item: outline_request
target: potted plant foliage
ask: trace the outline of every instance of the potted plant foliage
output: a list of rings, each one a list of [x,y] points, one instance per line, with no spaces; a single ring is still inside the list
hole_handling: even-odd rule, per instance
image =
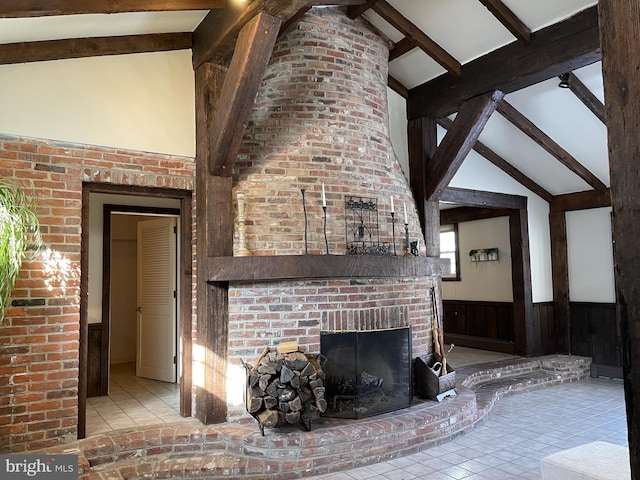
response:
[[[0,179],[0,324],[4,318],[9,304],[12,290],[24,259],[31,245],[40,245],[40,231],[35,209],[35,196],[32,189],[32,194],[28,195],[23,187]],[[30,237],[36,241],[30,243]],[[34,254],[37,249],[33,249]]]

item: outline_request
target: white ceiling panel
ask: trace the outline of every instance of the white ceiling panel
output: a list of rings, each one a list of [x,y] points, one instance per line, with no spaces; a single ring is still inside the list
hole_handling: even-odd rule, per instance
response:
[[[605,184],[609,185],[608,158],[606,135],[606,128],[588,108],[568,89],[559,88],[557,78],[546,81],[506,96],[506,100],[515,107],[544,132]]]
[[[513,41],[513,36],[478,0],[390,0],[391,4],[413,23],[422,29],[427,35],[461,63],[465,63]]]
[[[540,185],[552,194],[556,195],[569,192],[582,191],[590,188],[584,181],[564,166],[527,136],[496,112],[492,115],[480,136],[479,140],[528,177]]]
[[[597,0],[537,0],[533,1],[513,0],[503,0],[504,4],[533,31],[536,31],[565,19],[587,8],[597,4]]]
[[[13,43],[74,38],[161,33],[193,32],[209,11],[181,11],[179,12],[154,12],[103,14],[75,15],[0,19],[0,43]]]

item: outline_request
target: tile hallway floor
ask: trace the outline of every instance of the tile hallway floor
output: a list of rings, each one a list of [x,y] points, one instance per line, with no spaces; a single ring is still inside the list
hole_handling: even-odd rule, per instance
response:
[[[135,363],[112,365],[110,374],[109,396],[93,397],[87,399],[87,419],[86,428],[88,436],[124,428],[130,428],[136,425],[147,425],[180,421],[190,421],[179,415],[179,387],[177,383],[173,384],[151,380],[135,376]]]
[[[312,480],[512,480],[541,480],[540,460],[551,453],[598,440],[628,447],[623,385],[621,381],[589,378],[583,381],[544,388],[530,392],[517,394],[499,400],[486,421],[470,433],[459,437],[449,442],[412,455],[373,465],[323,476],[308,477]]]

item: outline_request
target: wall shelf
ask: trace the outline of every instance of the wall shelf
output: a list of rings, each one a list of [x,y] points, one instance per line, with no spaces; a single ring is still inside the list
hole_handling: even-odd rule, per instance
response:
[[[499,248],[486,248],[484,249],[473,249],[469,251],[470,261],[474,263],[477,262],[484,262],[499,261]]]
[[[207,264],[209,282],[247,282],[305,279],[350,278],[418,277],[441,275],[443,271],[443,259],[435,257],[378,256],[370,255],[283,255],[285,256],[217,257],[209,258]]]

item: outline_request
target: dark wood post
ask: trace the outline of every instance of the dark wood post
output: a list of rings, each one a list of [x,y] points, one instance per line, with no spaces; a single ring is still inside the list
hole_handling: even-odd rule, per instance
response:
[[[209,175],[209,131],[212,118],[226,74],[226,69],[215,64],[205,63],[195,70],[196,94],[196,188],[197,244],[198,259],[197,272],[197,313],[196,344],[193,359],[200,364],[194,371],[193,383],[196,387],[195,417],[206,424],[224,422],[227,414],[226,395],[226,377],[215,372],[226,372],[226,366],[228,299],[228,283],[208,284],[210,275],[207,269],[207,258],[222,255],[232,255],[233,236],[233,224],[231,204],[232,178]]]
[[[617,304],[621,330],[623,367],[631,474],[631,478],[640,478],[640,373],[640,274],[640,223],[638,216],[640,208],[638,155],[640,151],[640,71],[640,57],[637,53],[637,48],[640,43],[640,0],[599,0],[598,4],[605,97],[605,116],[608,133],[608,141],[611,191],[613,208],[613,237],[615,244],[615,255],[614,260]]]
[[[550,228],[553,295],[553,313],[555,337],[554,351],[545,353],[571,353],[570,334],[569,287],[568,260],[566,214],[563,210],[559,212],[551,212],[549,216]]]

